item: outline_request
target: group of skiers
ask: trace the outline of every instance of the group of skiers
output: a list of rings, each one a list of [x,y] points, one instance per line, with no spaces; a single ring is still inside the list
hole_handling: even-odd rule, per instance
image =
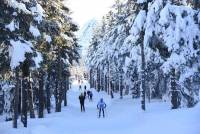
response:
[[[80,104],[81,112],[85,112],[85,106],[84,103],[85,105],[86,93],[89,100],[90,101],[92,101],[93,94],[92,91],[88,90],[87,92],[87,88],[85,84],[84,89],[85,89],[83,94],[82,92],[79,97]],[[105,112],[106,104],[103,99],[104,98],[101,98],[97,105],[98,112],[98,116],[100,119],[101,115],[102,112],[103,116],[104,118],[105,116]],[[81,90],[81,84],[79,87],[79,90]]]
[[[92,101],[93,94],[92,91],[88,90],[87,89],[86,85],[84,86],[84,90],[83,94],[86,99],[86,94],[87,96],[87,98],[90,100],[88,101]],[[79,87],[79,90],[81,90],[81,84]]]

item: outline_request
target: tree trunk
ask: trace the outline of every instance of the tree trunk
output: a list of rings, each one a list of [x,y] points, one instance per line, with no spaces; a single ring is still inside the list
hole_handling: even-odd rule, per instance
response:
[[[100,70],[98,66],[97,68],[97,90],[99,93],[100,89]]]
[[[104,85],[105,79],[104,81],[105,76],[104,78],[104,73],[102,69],[101,78],[101,90],[104,91],[105,91],[105,86],[104,88],[105,83]]]
[[[23,78],[22,85],[22,111],[21,120],[25,128],[26,126],[27,128],[27,108],[28,110],[27,105],[27,94],[28,96],[27,91],[29,86],[28,83],[28,77],[24,77],[26,78]]]
[[[93,84],[92,71],[92,69],[90,69],[90,85],[92,89],[94,87]]]
[[[108,84],[107,87],[108,95],[109,95],[111,90],[110,85],[110,65],[108,60],[108,75],[107,80],[108,78],[107,83]]]
[[[123,82],[122,69],[120,69],[120,80],[119,84],[120,92],[120,99],[123,99]]]
[[[114,83],[113,85],[111,81],[110,83],[110,91],[111,99],[115,98],[114,97],[113,91],[114,89]]]
[[[140,39],[141,55],[141,89],[140,87],[141,93],[141,106],[142,110],[146,111],[144,110],[146,110],[145,101],[145,94],[146,90],[145,81],[145,65],[146,67],[145,59],[144,46],[144,42],[145,30],[143,27],[142,30],[140,34],[141,39]],[[147,14],[148,10],[148,3],[152,1],[153,0],[147,0],[147,3],[146,1],[142,7],[144,11],[145,10]]]
[[[23,79],[21,78],[19,78],[19,97],[18,110],[18,114],[21,115],[22,111],[22,85],[23,81],[22,83]]]
[[[179,93],[176,88],[176,80],[175,75],[175,71],[174,67],[171,71],[171,94],[172,92],[171,97],[172,109],[177,109],[179,107],[180,103],[179,97],[178,94]]]
[[[47,76],[48,74],[47,78],[46,91],[46,102],[47,112],[50,113],[51,113],[51,104],[50,97],[51,99],[50,86],[50,74],[48,71],[47,74],[48,72]]]
[[[108,86],[107,82],[108,78],[107,80],[107,75],[105,75],[105,77],[104,82],[105,80],[104,85],[105,87],[104,88],[107,93],[108,91],[108,89],[107,84]]]
[[[19,76],[19,68],[16,68],[16,84],[15,88],[14,103],[14,113],[13,124],[13,128],[17,128],[17,125],[18,113],[19,115],[18,111],[19,97],[19,90],[20,86],[19,81],[20,83]]]
[[[43,118],[44,116],[43,109],[44,111],[44,88],[43,90],[44,84],[44,74],[42,70],[39,72],[39,88],[38,92],[39,96],[39,101],[38,114],[38,118]]]
[[[145,61],[144,46],[144,42],[143,44],[144,38],[144,33],[145,35],[144,31],[145,30],[141,31],[141,33],[142,41],[140,45],[141,47],[141,58],[142,62],[141,69],[141,106],[142,110],[145,110],[146,106],[145,108],[145,93],[146,89],[145,82]]]
[[[34,108],[33,103],[33,95],[32,88],[32,84],[30,80],[30,78],[28,82],[30,82],[28,84],[29,86],[27,94],[28,94],[28,101],[30,113],[30,118],[35,118]]]
[[[64,106],[67,106],[67,92],[69,89],[69,76],[67,76],[65,81],[64,84]]]
[[[57,93],[58,97],[57,95],[57,99],[56,103],[57,101],[56,106],[56,112],[61,112],[61,105],[63,98],[62,84],[61,80],[63,79],[61,79],[62,73],[61,75],[62,71],[62,63],[61,58],[60,51],[59,49],[58,60],[59,63],[58,64],[58,69],[57,84],[58,84],[57,87]]]
[[[58,80],[56,78],[55,85],[54,95],[55,97],[55,105],[56,107],[55,112],[56,112],[58,108],[57,109],[58,105],[58,97],[59,99],[58,90]]]

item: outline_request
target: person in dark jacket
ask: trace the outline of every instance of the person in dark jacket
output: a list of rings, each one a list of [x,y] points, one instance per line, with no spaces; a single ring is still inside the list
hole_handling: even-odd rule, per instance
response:
[[[85,105],[84,107],[85,98],[82,92],[81,95],[79,97],[80,102],[81,112],[85,112]]]
[[[84,88],[86,91],[87,88],[85,84]]]
[[[90,92],[92,91],[88,90],[87,93],[88,99],[90,99]]]
[[[93,94],[92,91],[90,91],[89,98],[90,101],[92,101]]]
[[[101,116],[101,111],[103,114],[103,119],[105,116],[105,112],[106,104],[103,100],[103,98],[101,98],[97,105],[97,109],[99,110],[99,119]]]
[[[84,96],[86,99],[86,94],[87,94],[85,89],[84,92]]]

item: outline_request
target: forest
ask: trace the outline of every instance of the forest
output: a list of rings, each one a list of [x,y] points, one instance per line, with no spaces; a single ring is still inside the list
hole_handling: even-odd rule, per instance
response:
[[[40,122],[40,120],[34,118],[52,119],[51,124],[58,118],[58,123],[56,128],[47,127],[46,131],[42,130],[45,134],[52,129],[52,134],[61,133],[62,129],[58,130],[57,129],[66,127],[61,123],[69,123],[67,127],[71,133],[79,129],[71,131],[70,123],[75,121],[79,123],[85,121],[87,123],[94,125],[92,131],[86,134],[97,132],[96,126],[104,123],[105,131],[108,125],[113,130],[112,123],[118,123],[118,117],[114,118],[116,113],[120,113],[120,109],[122,105],[130,115],[132,106],[140,106],[143,115],[148,117],[145,111],[156,112],[148,108],[157,108],[162,115],[162,111],[158,108],[166,107],[165,108],[178,113],[171,113],[171,118],[181,112],[180,116],[186,115],[186,109],[193,113],[192,109],[195,111],[193,115],[197,115],[196,109],[200,108],[198,103],[200,100],[200,0],[115,0],[107,13],[97,22],[91,22],[92,31],[83,33],[83,36],[90,44],[87,50],[86,59],[81,53],[84,47],[80,43],[80,39],[77,33],[80,29],[78,22],[74,21],[72,16],[73,12],[67,4],[64,4],[66,0],[0,0],[0,133],[7,134],[24,132],[24,134],[39,134],[40,130],[34,133],[33,120]],[[86,99],[86,118],[77,119],[82,115],[75,112],[79,107],[78,96],[87,90],[86,89],[94,93],[94,100],[90,101]],[[103,121],[94,120],[93,116],[87,114],[96,114],[96,106],[97,100],[102,100],[105,98],[109,112],[105,111],[106,117],[112,119]],[[80,66],[80,62],[84,61],[83,68],[87,71],[74,75],[73,68]],[[20,131],[6,131],[1,125],[8,127],[12,121],[12,127]],[[25,128],[31,128],[25,131],[19,122],[21,122]],[[192,134],[197,134],[200,130],[195,129]],[[79,124],[82,131],[84,125]],[[135,134],[143,134],[138,130]],[[62,117],[68,117],[63,122]],[[139,110],[134,113],[140,115]],[[125,133],[130,133],[127,128]],[[90,39],[85,35],[91,35]],[[126,123],[130,124],[128,118]],[[182,118],[186,122],[187,118]]]
[[[46,109],[48,113],[52,113],[50,99],[52,95],[54,95],[56,108],[55,109],[56,112],[61,112],[61,104],[63,100],[66,107],[67,104],[66,93],[69,87],[69,69],[73,62],[77,62],[80,56],[78,50],[79,52],[80,47],[77,43],[77,38],[74,33],[78,30],[77,24],[73,22],[72,18],[70,16],[71,12],[69,8],[64,5],[61,0],[1,0],[0,3],[0,74],[0,113],[4,115],[6,121],[13,120],[13,127],[17,127],[17,119],[19,114],[25,127],[27,127],[27,117],[30,112],[30,118],[35,118],[36,114],[35,112],[36,108],[38,112],[38,118],[44,118],[44,110]]]
[[[141,97],[142,109],[145,109],[145,95],[148,101],[152,99],[171,100],[173,110],[180,107],[192,107],[199,102],[200,76],[200,13],[198,1],[160,0],[141,0],[137,1],[131,0],[124,2],[117,0],[116,1],[111,10],[103,17],[101,22],[96,26],[87,57],[87,64],[90,71],[90,84],[98,90],[105,90],[113,97],[113,92],[119,92],[122,99],[124,91],[128,95],[130,91],[133,98]]]

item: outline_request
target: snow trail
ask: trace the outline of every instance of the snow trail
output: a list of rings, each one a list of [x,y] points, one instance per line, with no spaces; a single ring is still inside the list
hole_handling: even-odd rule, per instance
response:
[[[147,104],[147,111],[144,112],[140,110],[140,100],[133,100],[130,96],[126,96],[122,101],[118,95],[115,95],[115,99],[111,100],[107,94],[103,92],[97,93],[93,88],[94,99],[91,103],[86,99],[86,112],[80,113],[80,107],[78,97],[81,91],[79,91],[79,86],[77,82],[73,82],[72,88],[68,93],[68,107],[63,107],[62,112],[58,113],[46,114],[44,119],[28,119],[28,128],[23,128],[21,123],[18,129],[12,129],[12,122],[8,122],[0,123],[0,134],[162,134],[199,134],[200,130],[200,125],[197,118],[200,112],[200,106],[190,109],[186,109],[170,110],[169,103],[165,103],[157,101]],[[97,118],[97,113],[96,104],[102,96],[107,104],[107,113],[105,118]],[[89,88],[89,83],[85,82],[82,85],[82,89],[86,83]]]

